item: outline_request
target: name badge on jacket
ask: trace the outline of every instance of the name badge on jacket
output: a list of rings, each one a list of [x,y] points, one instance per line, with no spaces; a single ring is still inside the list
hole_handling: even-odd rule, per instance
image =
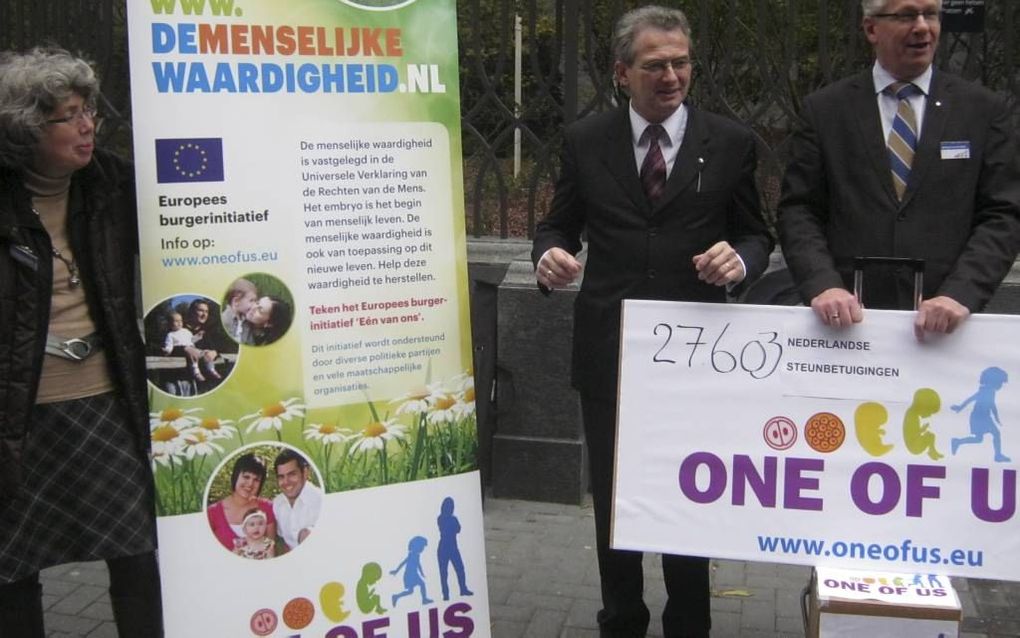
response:
[[[941,160],[970,159],[970,141],[943,141],[941,144]]]

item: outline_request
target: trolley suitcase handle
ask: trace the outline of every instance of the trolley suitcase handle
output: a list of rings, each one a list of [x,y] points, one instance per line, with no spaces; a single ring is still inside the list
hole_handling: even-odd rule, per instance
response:
[[[854,265],[854,294],[859,304],[863,307],[863,272],[864,268],[871,265],[904,266],[910,267],[913,271],[914,277],[913,310],[917,310],[920,306],[923,288],[924,260],[920,259],[897,257],[855,257],[853,261]]]

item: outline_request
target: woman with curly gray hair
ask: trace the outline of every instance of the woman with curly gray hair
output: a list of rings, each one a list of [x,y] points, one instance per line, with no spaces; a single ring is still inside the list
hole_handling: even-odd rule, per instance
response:
[[[149,441],[143,346],[137,326],[135,266],[137,227],[132,166],[112,154],[95,148],[97,77],[88,63],[62,50],[37,48],[25,53],[0,53],[0,632],[7,638],[40,638],[44,636],[39,570],[61,563],[105,559],[110,571],[110,597],[120,637],[162,636],[159,582],[155,556],[152,477],[147,460]]]

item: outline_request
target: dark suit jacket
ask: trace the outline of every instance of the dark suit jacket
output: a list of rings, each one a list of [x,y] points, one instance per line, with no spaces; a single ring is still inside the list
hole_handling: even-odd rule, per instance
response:
[[[1005,101],[988,90],[938,70],[934,71],[918,146],[904,200],[896,201],[872,76],[870,69],[820,90],[804,100],[802,127],[794,137],[792,155],[783,183],[778,226],[784,256],[806,303],[831,286],[852,289],[852,258],[858,256],[888,256],[925,259],[924,298],[946,294],[975,313],[985,305],[1013,263],[1020,243],[1020,174],[1015,137]],[[913,280],[904,272],[893,272],[867,280],[863,294],[865,306],[881,308],[910,308]],[[940,159],[943,142],[969,142],[970,159]]]
[[[621,299],[627,298],[724,302],[726,289],[699,281],[691,259],[720,240],[728,240],[744,260],[750,282],[764,270],[773,243],[764,223],[754,180],[756,161],[755,142],[749,130],[736,122],[690,107],[686,132],[664,193],[653,210],[644,194],[635,162],[628,107],[579,120],[566,129],[560,174],[549,214],[536,228],[532,257],[535,263],[549,248],[560,247],[575,255],[581,250],[581,230],[587,230],[588,254],[583,282],[575,303],[572,384],[583,392],[608,397],[616,397]]]

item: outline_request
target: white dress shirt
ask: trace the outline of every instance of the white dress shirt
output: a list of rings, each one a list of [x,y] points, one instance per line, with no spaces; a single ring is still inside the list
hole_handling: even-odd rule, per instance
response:
[[[685,134],[688,117],[688,112],[685,104],[681,104],[668,118],[660,123],[667,134],[668,139],[660,139],[659,142],[661,151],[666,164],[666,172],[667,180],[670,175]],[[632,104],[629,108],[632,136],[632,143],[637,167],[639,172],[649,149],[650,141],[643,138],[645,129],[651,124],[635,111]]]
[[[898,81],[876,61],[873,67],[873,77],[883,129],[883,139],[888,140],[898,107],[899,100],[894,96],[882,92],[890,85]],[[930,65],[921,75],[909,81],[918,87],[922,93],[911,96],[908,100],[914,111],[917,128],[917,139],[921,139],[925,109],[930,87],[932,75],[932,68]]]
[[[307,481],[292,505],[284,494],[278,494],[273,500],[273,511],[277,521],[277,531],[290,550],[294,548],[299,544],[298,536],[302,529],[312,529],[318,519],[322,497],[321,489]]]

